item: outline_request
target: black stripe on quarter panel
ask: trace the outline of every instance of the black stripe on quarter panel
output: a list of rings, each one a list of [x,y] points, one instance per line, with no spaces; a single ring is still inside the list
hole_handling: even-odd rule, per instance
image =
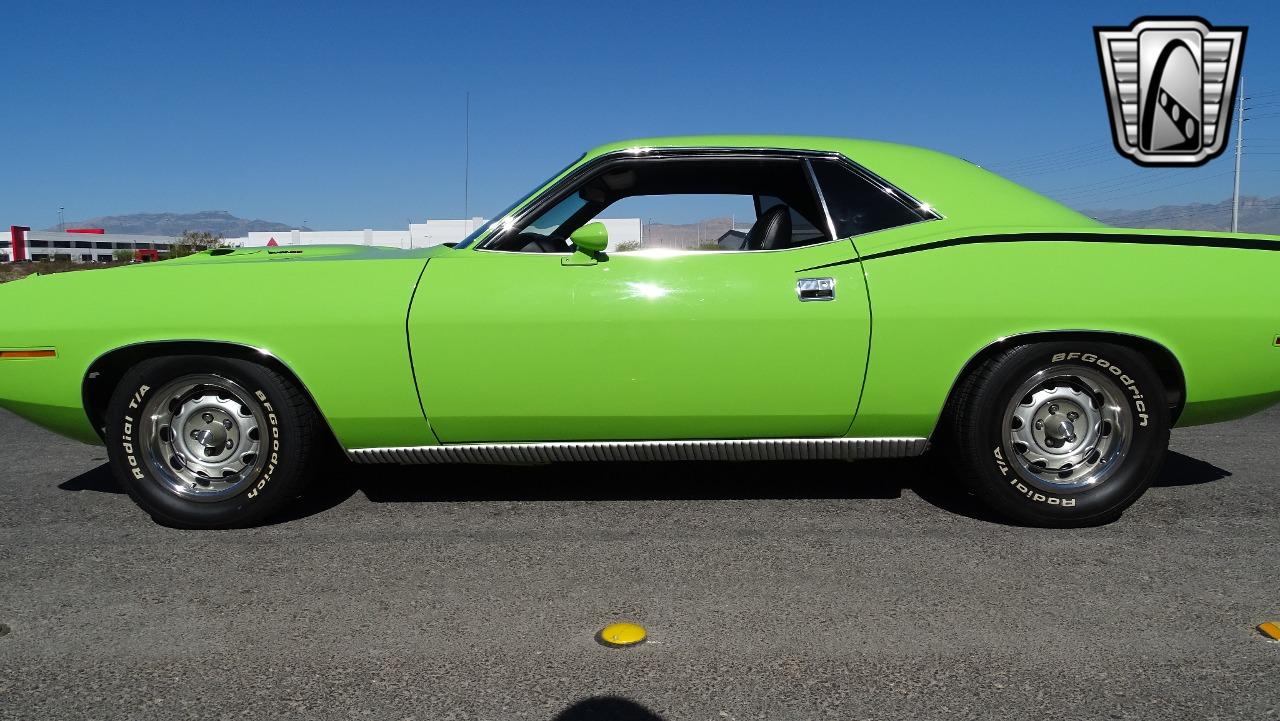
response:
[[[1173,236],[1072,233],[1022,233],[1014,234],[971,236],[938,241],[865,255],[861,257],[797,270],[797,273],[854,263],[943,248],[977,244],[1024,242],[1079,242],[1221,248],[1280,252],[1280,241],[1240,238],[1221,238],[1194,236]]]

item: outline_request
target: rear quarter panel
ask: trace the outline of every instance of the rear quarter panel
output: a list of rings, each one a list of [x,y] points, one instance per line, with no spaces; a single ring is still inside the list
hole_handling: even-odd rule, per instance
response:
[[[975,354],[1003,338],[1037,332],[1085,330],[1127,334],[1148,339],[1166,347],[1180,362],[1186,381],[1186,401],[1178,425],[1193,425],[1240,417],[1280,400],[1280,349],[1274,346],[1280,330],[1280,254],[1274,251],[1162,244],[1168,239],[1194,237],[1225,242],[1231,236],[1181,231],[1144,231],[1117,229],[972,228],[957,230],[941,224],[917,229],[915,237],[872,235],[858,241],[873,308],[872,349],[863,399],[851,435],[930,435],[958,373]],[[982,242],[918,250],[918,244],[1025,230],[1056,235],[1054,240],[1042,242]],[[1096,242],[1071,241],[1072,235],[1084,232]]]

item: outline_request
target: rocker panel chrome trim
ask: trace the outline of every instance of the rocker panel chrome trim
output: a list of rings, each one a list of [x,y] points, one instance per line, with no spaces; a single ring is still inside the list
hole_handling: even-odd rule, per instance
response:
[[[352,461],[362,463],[432,464],[439,463],[536,463],[572,461],[682,461],[829,460],[855,460],[877,458],[898,458],[921,455],[927,449],[928,439],[916,437],[875,437],[871,438],[821,438],[633,441],[457,444],[433,446],[348,449],[347,454]]]

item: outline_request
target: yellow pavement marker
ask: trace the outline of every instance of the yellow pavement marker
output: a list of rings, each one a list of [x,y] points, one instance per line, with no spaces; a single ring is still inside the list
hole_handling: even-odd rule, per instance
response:
[[[597,640],[604,645],[612,647],[623,647],[635,645],[645,640],[647,636],[646,630],[641,625],[630,623],[614,623],[603,628],[597,635]]]
[[[1258,625],[1257,628],[1259,632],[1273,640],[1280,641],[1280,625],[1275,622],[1265,622]]]

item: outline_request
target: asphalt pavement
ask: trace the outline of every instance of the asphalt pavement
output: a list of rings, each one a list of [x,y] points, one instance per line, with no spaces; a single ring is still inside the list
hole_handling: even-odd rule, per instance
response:
[[[559,465],[538,467],[332,467],[321,492],[286,516],[247,531],[191,532],[160,527],[121,493],[104,464],[104,449],[64,440],[0,411],[0,625],[0,718],[9,719],[680,719],[1270,719],[1280,717],[1280,646],[1255,631],[1257,623],[1280,618],[1280,409],[1235,423],[1174,431],[1173,452],[1159,481],[1122,519],[1105,527],[1060,531],[1007,526],[988,518],[927,462]],[[593,641],[595,631],[617,619],[640,622],[651,634],[641,646],[612,650]]]

